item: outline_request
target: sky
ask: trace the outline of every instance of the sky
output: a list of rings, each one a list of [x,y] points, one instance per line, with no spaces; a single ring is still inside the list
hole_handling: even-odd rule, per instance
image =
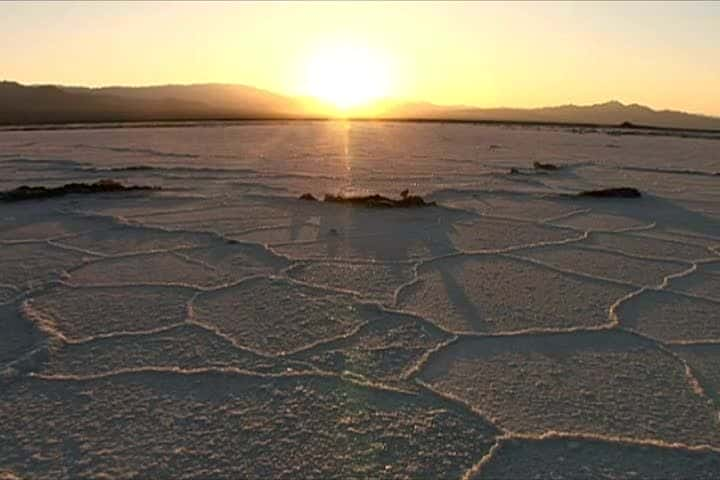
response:
[[[30,84],[56,84],[89,86],[219,82],[245,84],[285,94],[325,96],[337,102],[359,101],[377,95],[449,105],[460,104],[487,107],[534,107],[565,104],[591,104],[612,100],[720,116],[720,2],[560,2],[556,3],[424,2],[241,2],[4,2],[0,2],[0,78]],[[354,97],[342,88],[363,92]]]

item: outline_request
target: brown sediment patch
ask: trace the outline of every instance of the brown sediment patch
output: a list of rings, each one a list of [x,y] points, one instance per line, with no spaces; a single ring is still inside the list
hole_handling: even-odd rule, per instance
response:
[[[619,187],[615,188],[611,188],[594,190],[582,191],[576,194],[575,196],[580,197],[605,198],[639,198],[643,196],[640,191],[632,187]]]
[[[554,171],[562,169],[564,167],[549,163],[543,163],[539,162],[535,161],[537,162],[533,162],[533,168],[537,170],[552,171]]]
[[[412,195],[408,195],[407,191],[403,191],[400,199],[394,199],[377,194],[362,196],[352,196],[348,197],[341,195],[326,194],[322,202],[329,203],[333,203],[370,208],[401,208],[428,207],[437,206],[436,202],[427,202],[420,196]],[[320,201],[311,194],[305,193],[299,197],[300,200],[311,201]]]
[[[0,192],[0,201],[9,202],[50,198],[73,194],[85,194],[112,193],[134,191],[151,191],[160,190],[160,187],[154,186],[143,186],[133,185],[127,186],[114,180],[105,179],[92,183],[69,183],[59,187],[29,186],[24,185],[12,190]]]

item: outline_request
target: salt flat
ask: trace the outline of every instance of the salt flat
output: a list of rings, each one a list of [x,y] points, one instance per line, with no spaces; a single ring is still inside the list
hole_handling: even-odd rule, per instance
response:
[[[109,178],[128,184],[160,186],[160,191],[68,196],[0,205],[0,478],[610,478],[715,478],[720,464],[720,397],[717,371],[720,345],[720,135],[711,138],[629,135],[567,128],[339,121],[37,131],[0,131],[0,191],[26,185],[50,187]],[[379,194],[396,197],[406,188],[439,206],[413,209],[372,209],[298,200],[302,193]],[[573,198],[581,190],[622,186],[639,188],[640,199]],[[556,171],[534,170],[534,161],[559,165]]]

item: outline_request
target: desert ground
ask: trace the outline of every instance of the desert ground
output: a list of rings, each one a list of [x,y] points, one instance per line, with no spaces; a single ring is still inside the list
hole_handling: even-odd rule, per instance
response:
[[[0,131],[0,191],[11,191],[23,185],[51,188],[106,179],[157,190],[63,195],[45,199],[0,200],[0,478],[258,478],[677,479],[718,478],[720,462],[720,135],[599,128],[337,121],[333,122],[269,122],[19,131]],[[321,201],[326,192],[347,197],[377,194],[397,199],[403,189],[437,205],[411,208],[378,208]],[[577,193],[615,187],[637,188],[641,198],[598,198]],[[299,200],[307,192],[320,201]]]

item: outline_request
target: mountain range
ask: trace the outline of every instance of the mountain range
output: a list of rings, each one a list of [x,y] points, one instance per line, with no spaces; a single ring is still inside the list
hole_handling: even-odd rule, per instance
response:
[[[0,83],[0,125],[60,124],[66,123],[140,121],[276,119],[325,118],[332,108],[312,98],[286,96],[248,86],[228,84],[169,85],[144,87],[104,87],[100,88],[70,87],[51,85],[31,86],[5,81]],[[529,109],[511,108],[483,108],[435,105],[430,103],[384,100],[352,113],[354,117],[409,119],[574,124],[583,125],[629,125],[682,129],[720,130],[720,118],[669,110],[656,110],[637,104],[626,105],[616,101],[584,106],[569,105]]]

